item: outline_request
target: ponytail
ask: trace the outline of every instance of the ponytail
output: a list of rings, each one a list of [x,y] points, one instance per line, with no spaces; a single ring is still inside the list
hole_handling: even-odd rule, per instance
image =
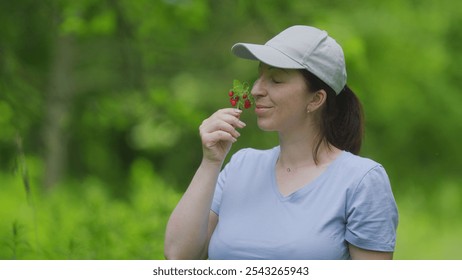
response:
[[[353,91],[346,85],[343,90],[337,95],[328,95],[326,105],[323,109],[321,119],[323,133],[326,140],[329,143],[340,149],[348,151],[354,154],[359,154],[361,147],[364,134],[364,118],[362,106],[359,100]]]
[[[338,94],[322,81],[311,73],[305,70],[301,71],[306,80],[309,87],[310,91],[315,91],[323,89],[327,92],[327,96],[325,104],[321,107],[321,111],[319,115],[319,129],[318,142],[314,148],[315,161],[317,161],[317,153],[322,143],[330,144],[342,150],[348,151],[354,154],[359,154],[361,147],[364,134],[364,118],[362,106],[359,100],[353,91],[347,86]]]

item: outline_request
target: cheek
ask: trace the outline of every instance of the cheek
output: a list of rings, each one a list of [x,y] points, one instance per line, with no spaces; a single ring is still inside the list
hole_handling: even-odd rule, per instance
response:
[[[278,111],[282,114],[290,116],[297,117],[304,114],[306,111],[306,99],[302,98],[296,98],[299,96],[291,98],[286,99],[282,104],[281,102],[281,106],[278,106]]]

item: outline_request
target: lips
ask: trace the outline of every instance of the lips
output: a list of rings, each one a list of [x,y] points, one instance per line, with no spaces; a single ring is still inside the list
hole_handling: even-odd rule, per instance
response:
[[[273,107],[271,106],[263,105],[259,104],[256,104],[256,108],[259,109],[265,109]]]
[[[255,112],[257,115],[257,116],[261,117],[265,115],[266,115],[267,111],[268,113],[272,107],[273,106],[269,106],[261,104],[257,104],[255,107]]]

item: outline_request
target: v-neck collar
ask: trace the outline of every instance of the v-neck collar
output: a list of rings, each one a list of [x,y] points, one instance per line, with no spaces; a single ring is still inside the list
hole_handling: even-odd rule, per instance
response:
[[[284,195],[280,192],[276,176],[276,164],[280,154],[280,146],[277,146],[273,155],[271,166],[272,170],[271,169],[272,182],[271,187],[275,193],[279,200],[284,201],[290,200],[291,198],[299,196],[309,192],[313,190],[318,183],[318,182],[323,180],[327,176],[328,176],[332,169],[337,165],[338,165],[341,160],[347,153],[346,151],[342,151],[328,166],[322,173],[310,182],[304,185],[298,189],[288,195]]]

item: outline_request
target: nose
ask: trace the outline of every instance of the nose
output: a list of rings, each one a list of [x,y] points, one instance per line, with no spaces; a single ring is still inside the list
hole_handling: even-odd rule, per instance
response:
[[[251,92],[251,94],[255,97],[259,97],[265,95],[265,91],[266,92],[263,85],[261,77],[254,82]]]

